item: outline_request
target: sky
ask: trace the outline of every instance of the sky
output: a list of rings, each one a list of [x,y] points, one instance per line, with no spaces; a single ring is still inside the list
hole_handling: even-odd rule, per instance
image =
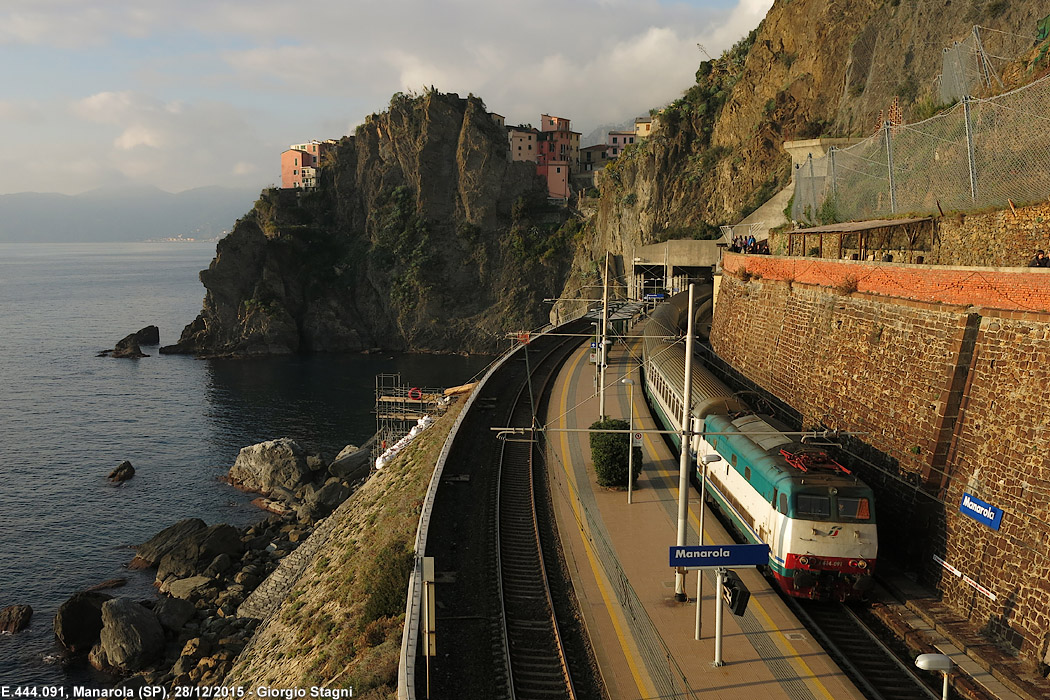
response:
[[[695,69],[708,55],[717,56],[759,24],[772,0],[368,0],[3,0],[0,17],[0,195],[21,192],[79,193],[105,186],[150,185],[172,192],[212,185],[257,189],[279,182],[279,156],[290,144],[351,134],[368,114],[384,111],[393,92],[428,89],[477,95],[511,124],[538,123],[541,112],[571,119],[573,129],[586,135],[601,125],[619,124],[673,101],[694,82]]]

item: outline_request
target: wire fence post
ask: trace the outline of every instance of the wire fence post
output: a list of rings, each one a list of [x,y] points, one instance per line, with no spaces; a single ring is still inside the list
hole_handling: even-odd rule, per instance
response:
[[[833,146],[829,148],[828,156],[829,158],[830,182],[830,188],[831,196],[835,197],[837,194],[835,178],[836,177],[835,160],[836,147]]]
[[[888,184],[890,203],[890,209],[891,213],[895,214],[897,210],[896,196],[895,192],[891,129],[891,125],[889,121],[884,121],[885,145],[887,155],[888,177]]]
[[[964,117],[968,159],[971,196],[971,200],[976,202],[977,198],[977,175],[975,155],[975,148],[971,115],[971,97],[967,95],[963,97]]]

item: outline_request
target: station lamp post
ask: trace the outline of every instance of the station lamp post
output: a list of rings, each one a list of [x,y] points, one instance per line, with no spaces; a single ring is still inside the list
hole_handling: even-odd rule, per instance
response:
[[[930,653],[920,655],[915,659],[915,666],[923,670],[940,672],[943,676],[942,696],[942,700],[948,700],[949,686],[949,674],[953,668],[953,662],[949,656],[942,654],[934,654]]]
[[[633,416],[634,412],[633,407],[633,389],[635,382],[630,378],[625,378],[621,380],[623,384],[627,385],[629,389],[629,423],[628,456],[628,503],[633,504],[633,452],[634,430]]]
[[[714,453],[700,456],[700,461],[702,465],[701,474],[701,491],[699,503],[699,544],[703,547],[705,540],[704,524],[708,465],[721,461],[722,457]],[[702,572],[698,572],[697,589],[696,599],[697,603],[695,633],[695,639],[700,641],[702,624],[701,613],[702,589],[703,576]],[[716,585],[716,605],[718,605],[718,597],[721,593],[720,587]]]

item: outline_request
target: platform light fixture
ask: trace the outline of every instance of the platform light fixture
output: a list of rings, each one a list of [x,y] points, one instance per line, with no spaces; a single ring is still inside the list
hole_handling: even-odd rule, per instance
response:
[[[949,673],[953,670],[954,664],[949,656],[942,654],[927,653],[919,655],[915,660],[915,666],[922,670],[939,672],[943,674],[942,700],[948,700],[949,684]]]

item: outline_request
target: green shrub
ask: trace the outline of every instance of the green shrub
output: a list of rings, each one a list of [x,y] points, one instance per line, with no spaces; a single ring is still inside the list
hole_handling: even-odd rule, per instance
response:
[[[359,623],[363,629],[370,623],[378,619],[396,615],[404,611],[406,592],[410,575],[414,562],[414,553],[412,548],[406,541],[396,540],[387,544],[376,556],[365,579],[365,592],[367,596]]]
[[[625,433],[612,433],[590,432],[590,447],[598,485],[605,487],[626,487],[628,483],[628,453],[629,435]],[[593,430],[629,430],[629,422],[620,419],[605,418],[594,423],[589,427]],[[633,459],[634,475],[636,479],[641,470],[642,460],[642,452],[640,447],[635,447]]]

